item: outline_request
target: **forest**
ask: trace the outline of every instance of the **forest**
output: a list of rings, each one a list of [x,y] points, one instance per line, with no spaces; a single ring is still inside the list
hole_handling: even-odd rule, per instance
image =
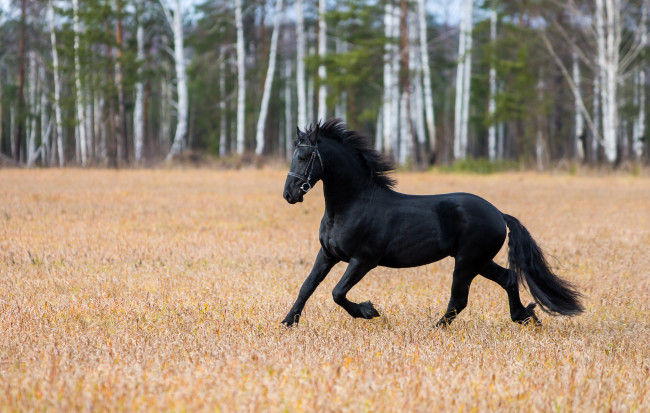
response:
[[[8,0],[0,10],[0,164],[33,167],[121,167],[152,166],[186,153],[228,159],[287,158],[297,129],[330,117],[342,118],[353,128],[366,134],[380,150],[407,168],[477,159],[522,165],[543,171],[565,161],[616,166],[624,162],[648,162],[647,115],[648,75],[647,28],[650,0],[367,0],[197,0]]]

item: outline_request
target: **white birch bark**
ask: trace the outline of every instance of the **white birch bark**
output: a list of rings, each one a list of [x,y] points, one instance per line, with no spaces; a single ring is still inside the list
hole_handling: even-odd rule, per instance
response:
[[[392,80],[391,85],[391,111],[393,115],[392,128],[390,134],[393,159],[398,160],[399,148],[401,132],[400,123],[402,117],[400,112],[402,108],[399,86],[400,56],[400,48],[396,42],[400,37],[400,8],[394,5],[392,11],[391,39],[393,39],[392,50],[391,56],[392,60],[391,64],[392,72],[391,76]]]
[[[307,124],[306,100],[305,71],[304,59],[305,57],[305,43],[304,20],[304,13],[303,0],[296,0],[296,33],[297,51],[296,74],[298,125],[301,128],[305,128]]]
[[[426,20],[425,0],[418,0],[419,29],[420,51],[420,55],[422,70],[423,83],[424,105],[429,143],[429,149],[431,153],[435,153],[436,149],[436,135],[433,98],[432,93],[431,79],[428,48]]]
[[[472,55],[473,4],[473,0],[466,0],[466,27],[467,33],[465,38],[466,42],[466,48],[463,85],[463,107],[461,123],[462,132],[461,137],[461,150],[463,159],[467,157],[468,143],[469,117],[469,111],[471,79]]]
[[[544,171],[544,156],[543,135],[542,127],[543,123],[543,115],[538,115],[537,124],[536,147],[536,162],[538,171]],[[538,97],[538,102],[541,108],[543,102],[543,97],[544,83],[541,68],[537,87]]]
[[[384,61],[382,118],[383,122],[382,135],[378,135],[383,141],[383,149],[384,153],[389,154],[393,151],[392,145],[393,133],[393,126],[397,113],[393,112],[393,84],[395,81],[392,62],[393,62],[394,46],[391,42],[393,41],[394,7],[388,0],[385,5],[384,23],[385,35],[387,42],[384,47]]]
[[[95,155],[95,150],[93,116],[94,109],[92,104],[93,100],[89,94],[88,90],[85,90],[84,95],[84,101],[88,103],[85,105],[86,121],[86,139],[87,155],[89,160],[93,159]]]
[[[497,151],[497,146],[496,125],[494,119],[496,108],[496,94],[497,90],[495,61],[496,57],[492,56],[489,72],[489,92],[490,90],[488,113],[489,111],[490,125],[488,131],[488,157],[491,162],[496,161]],[[490,14],[490,37],[493,53],[495,53],[496,49],[497,25],[497,11],[495,7],[492,7]]]
[[[617,92],[618,71],[620,36],[620,0],[606,0],[607,27],[606,34],[606,80],[605,87],[608,91],[604,97],[604,106],[607,105],[607,111],[608,121],[603,136],[604,153],[609,163],[616,161],[617,153],[617,131],[618,127]]]
[[[82,166],[87,165],[86,131],[85,128],[86,125],[83,98],[83,93],[81,85],[80,50],[80,31],[78,7],[78,0],[72,0],[73,6],[73,19],[74,41],[74,72],[76,96],[76,114],[77,120],[75,137],[76,136]]]
[[[161,97],[160,104],[161,120],[159,149],[166,151],[169,149],[170,133],[170,104],[172,99],[168,78],[166,72],[161,78]]]
[[[646,134],[646,119],[645,115],[646,101],[645,91],[646,85],[646,75],[644,67],[640,67],[638,74],[638,113],[636,121],[636,132],[633,138],[633,150],[637,159],[641,159],[643,155],[644,138]]]
[[[319,0],[318,7],[319,7],[318,34],[318,56],[322,59],[327,55],[327,38],[326,34],[327,28],[325,17],[326,11],[326,0]],[[321,64],[318,68],[318,76],[320,83],[318,94],[318,113],[317,117],[318,121],[325,121],[327,114],[326,100],[327,98],[327,89],[324,83],[326,79],[326,66]]]
[[[172,29],[174,40],[174,57],[177,86],[177,100],[176,104],[177,116],[177,125],[174,139],[166,160],[170,160],[182,150],[187,131],[188,101],[187,80],[187,76],[185,68],[184,47],[184,39],[182,19],[183,13],[182,4],[181,0],[175,0],[175,8],[173,16],[165,1],[161,0],[161,4],[165,13],[168,23]]]
[[[221,46],[221,51],[219,71],[219,96],[220,100],[219,104],[220,114],[220,121],[219,156],[222,157],[226,156],[227,152],[227,133],[226,102],[226,89],[225,85],[226,75],[226,64],[225,66],[226,58],[225,47]]]
[[[36,115],[39,111],[38,105],[36,100],[37,88],[37,72],[36,53],[33,49],[28,52],[29,69],[28,92],[28,101],[30,117],[28,122],[25,123],[28,125],[26,136],[27,140],[27,167],[32,167],[36,159],[36,136],[37,126]]]
[[[347,115],[347,100],[348,96],[346,90],[343,90],[338,97],[337,102],[335,108],[335,117],[341,119],[346,119]],[[348,46],[346,42],[337,37],[336,40],[336,54],[343,54],[348,52]]]
[[[590,150],[590,157],[591,161],[596,162],[598,157],[598,151],[600,136],[600,126],[602,115],[600,105],[601,99],[600,76],[600,72],[599,69],[597,74],[594,78],[593,87],[593,99],[592,103],[593,109],[593,126]]]
[[[457,68],[456,89],[455,116],[454,143],[454,159],[465,159],[467,155],[467,146],[468,118],[469,114],[468,107],[469,103],[471,64],[471,50],[472,10],[473,7],[472,0],[463,0],[461,15],[459,41],[458,64]]]
[[[271,40],[269,60],[264,86],[260,112],[258,119],[256,131],[256,154],[259,155],[263,154],[265,143],[265,127],[271,91],[275,70],[277,51],[277,46],[279,34],[279,27],[283,4],[283,0],[276,0],[276,5],[274,17],[273,30]]]
[[[47,105],[48,107],[48,91],[46,87],[45,70],[44,66],[42,64],[39,68],[39,76],[41,88],[40,99],[40,118],[41,124],[40,128],[41,132],[41,144],[39,148],[39,153],[42,160],[42,165],[51,166],[49,153],[50,151],[50,137],[52,130],[52,123],[48,116]]]
[[[315,112],[314,110],[315,96],[314,97],[315,92],[314,77],[309,77],[307,81],[307,115],[309,119],[313,119]],[[309,51],[309,55],[313,55],[315,53],[315,49],[312,46]],[[308,119],[308,123],[310,122]]]
[[[58,159],[59,167],[64,167],[65,163],[63,141],[63,136],[62,115],[60,101],[61,86],[59,74],[59,65],[57,45],[56,34],[54,22],[54,12],[52,0],[48,1],[48,17],[50,33],[50,37],[52,50],[53,74],[54,80],[54,104],[55,124]],[[55,151],[51,151],[53,156]]]
[[[640,160],[643,155],[644,142],[644,138],[646,134],[646,97],[645,93],[646,83],[646,69],[643,65],[637,68],[637,85],[636,89],[638,92],[638,114],[634,124],[636,125],[632,148],[637,160]],[[640,37],[640,43],[642,47],[647,48],[647,28],[645,18],[640,27],[641,34]],[[647,14],[646,6],[644,10]]]
[[[288,59],[285,64],[285,87],[284,91],[285,109],[285,131],[284,150],[285,158],[289,159],[291,155],[292,137],[294,132],[292,114],[292,91],[290,86],[291,74],[291,63]],[[281,144],[279,147],[282,148]]]
[[[584,120],[582,115],[580,106],[582,101],[581,80],[580,68],[577,53],[573,51],[572,56],[572,70],[573,82],[576,90],[576,94],[574,106],[575,118],[574,144],[575,156],[578,160],[582,161],[584,158],[584,153],[582,141],[584,132]]]
[[[137,61],[139,65],[138,70],[138,79],[136,85],[136,93],[133,120],[134,153],[136,165],[142,163],[142,157],[144,137],[144,112],[144,87],[142,79],[142,65],[145,59],[144,48],[144,29],[141,20],[141,16],[139,16],[137,24],[136,36],[137,48]]]
[[[418,147],[418,151],[423,150],[427,139],[426,134],[424,107],[423,98],[422,75],[422,71],[421,47],[412,47],[419,43],[421,33],[418,26],[412,24],[408,26],[409,42],[409,67],[412,74],[410,82],[411,112],[411,121],[415,126],[415,131],[417,135]],[[418,17],[411,11],[408,18],[412,21]]]
[[[459,35],[458,58],[456,74],[456,86],[454,118],[454,132],[453,153],[455,159],[465,159],[461,150],[462,130],[461,124],[462,122],[462,109],[463,99],[464,77],[465,65],[466,43],[465,36],[466,38],[466,0],[463,0],[461,7],[461,18],[459,24]]]
[[[245,101],[246,93],[245,70],[245,52],[242,13],[242,0],[235,0],[236,8],[236,20],[237,42],[236,48],[237,52],[238,87],[237,114],[236,150],[238,154],[242,155],[244,151],[245,117]]]

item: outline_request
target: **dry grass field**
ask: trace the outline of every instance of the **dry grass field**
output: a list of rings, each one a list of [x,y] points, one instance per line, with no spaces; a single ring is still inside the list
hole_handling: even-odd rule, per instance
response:
[[[235,171],[167,170],[140,171],[0,170],[0,411],[142,410],[209,411],[559,411],[650,411],[650,179],[629,176],[575,177],[517,173],[488,176],[429,174],[398,174],[399,190],[412,193],[475,192],[524,222],[564,277],[576,283],[585,296],[586,313],[574,319],[541,315],[541,329],[510,323],[506,294],[499,286],[479,277],[473,283],[468,307],[448,329],[432,328],[448,301],[453,261],[449,259],[424,267],[400,270],[376,268],[348,295],[352,301],[373,300],[382,316],[371,321],[352,319],[332,301],[331,292],[345,266],[337,265],[307,304],[299,327],[288,329],[277,326],[293,302],[319,248],[317,230],[324,207],[320,183],[301,205],[289,206],[281,196],[286,171],[271,169]],[[505,247],[496,260],[505,265]]]

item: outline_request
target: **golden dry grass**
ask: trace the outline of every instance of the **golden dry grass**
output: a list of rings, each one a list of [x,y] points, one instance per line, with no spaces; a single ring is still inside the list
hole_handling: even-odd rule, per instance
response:
[[[473,283],[469,306],[448,330],[431,327],[447,304],[453,263],[450,259],[420,268],[397,270],[377,268],[349,293],[352,301],[373,300],[383,316],[370,321],[352,319],[331,300],[331,291],[345,267],[338,264],[309,301],[298,329],[277,328],[292,303],[318,249],[317,231],[324,204],[320,184],[301,205],[289,206],[281,197],[285,171],[5,171],[0,172],[0,410],[62,410],[373,411],[650,411],[650,179],[629,177],[575,177],[526,174],[508,174],[485,177],[432,174],[399,174],[399,190],[415,193],[474,192],[490,200],[503,211],[519,217],[549,254],[566,278],[577,283],[585,294],[586,314],[573,319],[543,316],[543,328],[524,327],[510,323],[505,291],[481,277]],[[497,260],[504,263],[504,249]]]

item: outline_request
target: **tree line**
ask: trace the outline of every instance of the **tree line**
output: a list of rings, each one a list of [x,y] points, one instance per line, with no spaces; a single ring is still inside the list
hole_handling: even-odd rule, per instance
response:
[[[457,2],[414,0],[209,0],[193,5],[181,0],[14,0],[0,15],[0,162],[32,166],[101,166],[118,167],[153,164],[189,151],[236,158],[246,155],[289,157],[296,128],[335,116],[372,138],[377,148],[404,165],[446,164],[471,158],[524,162],[543,169],[560,160],[612,164],[628,160],[648,161],[647,116],[647,28],[650,0],[541,0],[536,2],[507,0],[461,0]]]

